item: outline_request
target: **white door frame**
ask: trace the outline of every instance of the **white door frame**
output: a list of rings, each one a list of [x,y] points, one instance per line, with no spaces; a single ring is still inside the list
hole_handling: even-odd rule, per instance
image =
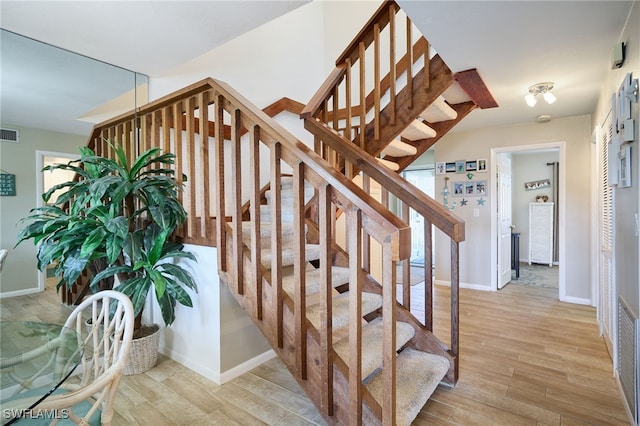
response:
[[[559,196],[562,201],[558,203],[559,207],[558,213],[559,217],[558,229],[559,247],[559,301],[566,301],[566,266],[565,268],[566,257],[565,253],[566,247],[565,222],[566,216],[566,143],[563,141],[526,145],[495,148],[491,149],[490,156],[492,187],[495,190],[497,182],[497,166],[496,159],[497,155],[501,153],[551,149],[559,149]],[[490,197],[491,215],[491,286],[491,291],[497,291],[497,261],[498,257],[497,248],[498,229],[497,216],[498,201],[496,196]]]
[[[61,152],[38,150],[36,150],[36,171],[37,175],[36,182],[36,207],[43,207],[44,203],[42,199],[42,195],[44,191],[44,175],[42,171],[44,167],[44,157],[59,157],[69,159],[69,161],[79,159],[81,155]],[[46,270],[44,271],[38,271],[38,292],[42,292],[45,290],[46,282]]]

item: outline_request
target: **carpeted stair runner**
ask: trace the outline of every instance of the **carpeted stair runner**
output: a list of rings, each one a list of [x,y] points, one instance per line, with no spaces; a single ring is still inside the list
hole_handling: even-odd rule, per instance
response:
[[[415,329],[408,323],[396,322],[396,350],[400,350],[397,357],[397,378],[396,387],[397,425],[409,425],[418,414],[437,386],[449,369],[449,362],[446,358],[408,348],[402,349],[408,341],[414,337]],[[383,319],[379,317],[368,323],[364,323],[362,330],[362,376],[367,379],[363,381],[374,397],[381,403],[383,393],[381,371],[382,365]],[[281,219],[282,250],[278,254],[282,258],[283,274],[282,285],[284,291],[293,296],[297,284],[294,279],[293,268],[295,249],[294,243],[292,177],[283,177],[281,185],[281,196],[282,204]],[[271,241],[271,205],[260,205],[261,263],[265,269],[270,269],[272,260]],[[332,306],[332,326],[335,331],[349,325],[349,291],[334,295]],[[305,275],[306,291],[307,295],[319,294],[321,283],[320,270],[307,264]],[[382,297],[378,294],[362,292],[362,316],[364,317],[382,307]],[[333,266],[331,270],[332,276],[332,284],[334,288],[349,283],[349,268]],[[307,318],[314,327],[321,328],[321,304],[309,304],[307,308]],[[334,348],[337,354],[348,364],[349,358],[348,334],[335,342]],[[305,257],[308,262],[320,259],[320,246],[316,244],[305,244]],[[252,222],[242,222],[243,242],[248,246],[251,241]],[[309,201],[313,195],[313,189],[305,185],[305,202]],[[267,201],[271,202],[271,192],[266,190],[265,197]]]
[[[446,358],[412,349],[408,347],[399,353],[396,363],[397,368],[396,389],[396,425],[410,425],[420,412],[442,379],[446,374],[450,364]],[[382,405],[384,389],[382,375],[378,374],[373,376],[366,386],[376,400]]]
[[[383,324],[383,319],[380,317],[364,325],[362,331],[363,350],[362,355],[362,376],[364,380],[375,371],[382,366]],[[409,324],[402,322],[396,322],[396,350],[400,350],[415,334],[414,328]],[[334,349],[345,362],[348,363],[349,357],[349,336],[345,336],[334,344]]]

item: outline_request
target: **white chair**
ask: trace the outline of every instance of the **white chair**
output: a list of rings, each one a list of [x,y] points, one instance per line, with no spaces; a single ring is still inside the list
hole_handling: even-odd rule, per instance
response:
[[[0,273],[2,270],[3,266],[8,254],[8,250],[6,249],[0,249]]]
[[[35,407],[33,411],[42,410],[47,413],[57,409],[65,419],[57,419],[57,425],[73,424],[82,425],[97,424],[98,420],[103,425],[110,425],[112,420],[114,399],[127,360],[133,334],[134,314],[132,303],[126,295],[112,290],[105,290],[90,296],[77,306],[65,322],[65,326],[74,329],[78,334],[80,341],[84,346],[83,356],[77,368],[81,370],[78,376],[73,376],[60,386],[57,391]],[[20,420],[19,424],[42,424],[42,421],[27,418]]]

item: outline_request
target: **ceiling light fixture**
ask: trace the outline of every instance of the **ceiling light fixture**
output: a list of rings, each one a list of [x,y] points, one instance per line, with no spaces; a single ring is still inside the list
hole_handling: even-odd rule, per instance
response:
[[[536,96],[542,94],[545,101],[549,104],[553,104],[557,99],[550,91],[553,89],[554,85],[552,82],[545,82],[541,83],[538,83],[529,87],[529,94],[525,96],[525,100],[527,104],[531,107],[535,106],[537,102]]]

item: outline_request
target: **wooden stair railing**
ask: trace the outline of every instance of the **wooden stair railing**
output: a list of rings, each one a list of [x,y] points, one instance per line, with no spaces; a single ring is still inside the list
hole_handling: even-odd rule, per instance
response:
[[[377,157],[390,142],[402,135],[404,130],[453,85],[459,86],[460,92],[466,93],[465,100],[449,105],[458,113],[455,118],[442,122],[427,124],[436,131],[434,136],[403,141],[418,149],[415,155],[398,159],[388,156],[384,158],[398,163],[398,171],[402,170],[436,142],[476,107],[489,108],[498,106],[475,69],[453,73],[438,54],[431,55],[430,45],[394,1],[385,1],[336,62],[336,67],[302,111],[301,118],[306,119],[313,117],[322,121],[371,155]]]
[[[351,170],[359,170],[363,188],[368,189],[375,185],[382,191],[382,204],[389,208],[390,194],[400,202],[396,208],[398,217],[409,223],[410,208],[423,219],[424,227],[424,254],[425,298],[420,304],[424,303],[424,326],[433,333],[433,317],[432,244],[434,237],[432,230],[432,224],[451,240],[450,257],[451,279],[450,314],[450,345],[448,350],[452,357],[453,363],[452,368],[445,381],[454,386],[458,379],[459,331],[459,243],[465,240],[465,226],[464,222],[419,189],[393,172],[379,165],[373,157],[347,141],[340,134],[317,119],[307,119],[304,126],[316,136],[316,143],[321,147],[320,152],[332,154],[323,156],[336,170],[345,173]],[[411,270],[408,258],[401,262],[403,276],[396,281],[402,285],[402,304],[407,310],[411,310]],[[352,180],[354,175],[347,175]]]
[[[329,422],[335,424],[396,424],[396,393],[387,391],[380,402],[364,384],[360,366],[363,349],[363,299],[368,294],[378,294],[382,306],[368,316],[380,316],[384,335],[381,355],[383,389],[396,389],[396,330],[398,321],[408,322],[418,333],[406,346],[440,355],[451,366],[455,360],[454,354],[429,336],[429,331],[397,302],[395,267],[409,257],[410,230],[407,224],[344,176],[279,125],[224,83],[206,79],[142,107],[134,113],[116,118],[95,130],[90,145],[101,155],[110,156],[105,139],[124,141],[132,155],[151,147],[158,147],[177,155],[175,167],[185,186],[182,200],[189,217],[179,236],[187,242],[217,246],[219,275],[271,344],[275,351]],[[335,314],[332,269],[336,265],[348,268],[349,356],[342,358],[334,348],[334,326],[331,319]],[[318,243],[320,255],[315,266],[321,271],[319,326],[306,317],[308,306],[305,280],[306,250],[309,242]],[[280,184],[284,175],[293,175],[293,226],[283,224],[283,191]],[[283,290],[283,256],[273,255],[265,264],[265,255],[287,252],[293,240],[293,272],[295,287],[292,294]],[[374,281],[364,266],[372,241],[382,248],[383,277]],[[338,210],[346,220],[347,243],[341,246],[336,239]],[[261,216],[265,193],[265,182],[270,192],[270,222],[263,227]],[[305,197],[306,186],[313,188],[314,214],[310,214]],[[294,229],[291,241],[285,241],[283,228]],[[260,156],[260,146],[269,148],[268,161]],[[448,373],[445,382],[455,384],[454,373]],[[299,108],[299,104],[289,100],[289,108]],[[137,143],[133,133],[140,128]],[[268,167],[269,180],[264,177]]]

